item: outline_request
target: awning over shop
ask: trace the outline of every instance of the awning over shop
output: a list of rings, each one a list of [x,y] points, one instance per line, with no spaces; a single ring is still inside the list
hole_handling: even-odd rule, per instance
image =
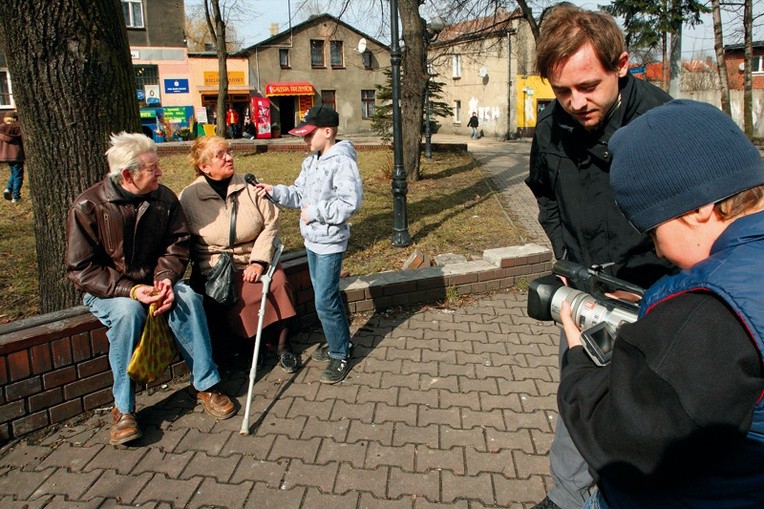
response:
[[[311,96],[315,94],[315,90],[312,84],[308,82],[274,82],[266,85],[265,94],[267,97],[280,96],[298,96],[307,95]]]

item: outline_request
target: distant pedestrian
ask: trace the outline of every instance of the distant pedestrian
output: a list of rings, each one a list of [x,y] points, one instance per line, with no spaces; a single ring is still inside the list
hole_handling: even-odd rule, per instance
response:
[[[478,129],[479,125],[479,121],[476,112],[472,112],[472,115],[468,122],[467,126],[471,128],[471,139],[479,139]]]
[[[238,112],[234,108],[230,104],[226,113],[226,123],[228,127],[230,139],[234,139],[237,137],[239,120],[239,116]]]
[[[21,200],[21,188],[23,184],[24,174],[24,163],[25,157],[21,129],[18,123],[18,115],[16,111],[5,113],[4,123],[0,125],[0,162],[4,162],[8,163],[10,171],[9,179],[3,194],[4,199],[17,203]]]
[[[327,343],[313,353],[312,358],[317,361],[330,362],[320,378],[320,382],[332,384],[342,381],[349,373],[350,339],[349,323],[339,287],[343,254],[347,247],[350,234],[349,217],[360,208],[363,195],[362,184],[357,165],[357,155],[352,143],[346,140],[337,142],[336,138],[339,115],[332,109],[324,105],[311,108],[302,122],[288,133],[297,136],[302,136],[311,153],[303,162],[301,172],[292,186],[257,184],[257,192],[260,197],[270,194],[275,203],[285,207],[301,209],[300,229],[307,252],[309,271],[315,297],[315,306]]]

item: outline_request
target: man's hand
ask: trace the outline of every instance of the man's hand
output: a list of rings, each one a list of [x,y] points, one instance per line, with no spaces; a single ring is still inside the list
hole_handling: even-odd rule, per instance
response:
[[[305,224],[309,224],[310,223],[310,219],[307,212],[308,207],[307,206],[303,206],[301,210],[300,218]]]
[[[257,282],[260,278],[264,270],[264,268],[261,264],[257,263],[251,263],[243,270],[243,280],[248,283],[253,283]]]
[[[155,281],[153,289],[157,297],[156,301],[157,303],[157,308],[154,314],[155,317],[169,311],[174,302],[174,294],[172,282],[168,279],[164,279],[160,281]]]
[[[561,304],[560,317],[568,343],[568,347],[572,348],[576,346],[582,346],[581,337],[581,333],[572,318],[570,303],[566,300]]]

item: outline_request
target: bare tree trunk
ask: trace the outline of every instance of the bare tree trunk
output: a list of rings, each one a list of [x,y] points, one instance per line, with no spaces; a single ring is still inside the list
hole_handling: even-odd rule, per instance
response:
[[[743,17],[744,31],[744,106],[743,110],[744,122],[744,131],[748,138],[752,140],[754,132],[752,111],[753,107],[752,72],[752,62],[753,56],[752,43],[753,31],[752,0],[744,0],[744,13]]]
[[[720,99],[722,110],[731,117],[730,95],[728,79],[728,73],[725,55],[723,48],[723,35],[720,10],[720,0],[712,0],[712,7],[714,34],[714,46],[717,62],[717,66],[720,83],[721,93]]]
[[[538,24],[533,16],[532,9],[528,5],[527,0],[517,0],[518,5],[520,8],[524,18],[528,23],[534,38],[534,41],[538,41],[540,33],[540,29]]]
[[[671,44],[670,53],[670,77],[668,93],[674,98],[678,98],[681,91],[681,64],[682,42],[682,20],[680,14],[682,10],[681,0],[672,0],[672,8],[677,19],[673,22],[673,26],[670,40]]]
[[[420,0],[400,0],[399,8],[402,30],[402,37],[405,43],[402,60],[401,100],[404,167],[409,181],[419,180],[420,176],[421,131],[422,125],[424,96],[427,83],[425,35],[426,26],[418,11]]]
[[[664,32],[662,35],[662,62],[661,67],[662,71],[661,76],[661,87],[664,91],[668,91],[669,75],[669,67],[666,63],[668,62],[668,46],[667,33]]]
[[[34,215],[41,312],[48,312],[81,304],[78,294],[67,280],[63,261],[65,257],[65,227],[68,210],[75,197],[92,184],[103,178],[108,169],[104,155],[110,133],[122,131],[140,132],[140,120],[126,30],[120,3],[115,0],[84,2],[76,0],[4,0],[0,5],[0,24],[5,35],[3,47],[15,85],[14,97],[18,109],[26,153],[25,169],[30,183]]]
[[[220,7],[219,0],[204,0],[205,14],[209,31],[215,44],[218,61],[218,73],[219,79],[218,98],[216,108],[216,134],[225,138],[226,128],[226,104],[228,92],[227,59],[228,54],[226,44],[226,25]]]
[[[670,77],[668,91],[669,95],[675,98],[678,98],[681,91],[681,50],[682,28],[680,24],[671,35],[670,62]]]

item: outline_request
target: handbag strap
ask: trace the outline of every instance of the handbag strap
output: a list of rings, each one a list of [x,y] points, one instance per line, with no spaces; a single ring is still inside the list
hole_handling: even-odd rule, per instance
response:
[[[233,246],[235,241],[236,219],[237,215],[238,195],[236,194],[232,194],[232,206],[230,226],[229,232],[229,236],[228,249],[231,249]]]

